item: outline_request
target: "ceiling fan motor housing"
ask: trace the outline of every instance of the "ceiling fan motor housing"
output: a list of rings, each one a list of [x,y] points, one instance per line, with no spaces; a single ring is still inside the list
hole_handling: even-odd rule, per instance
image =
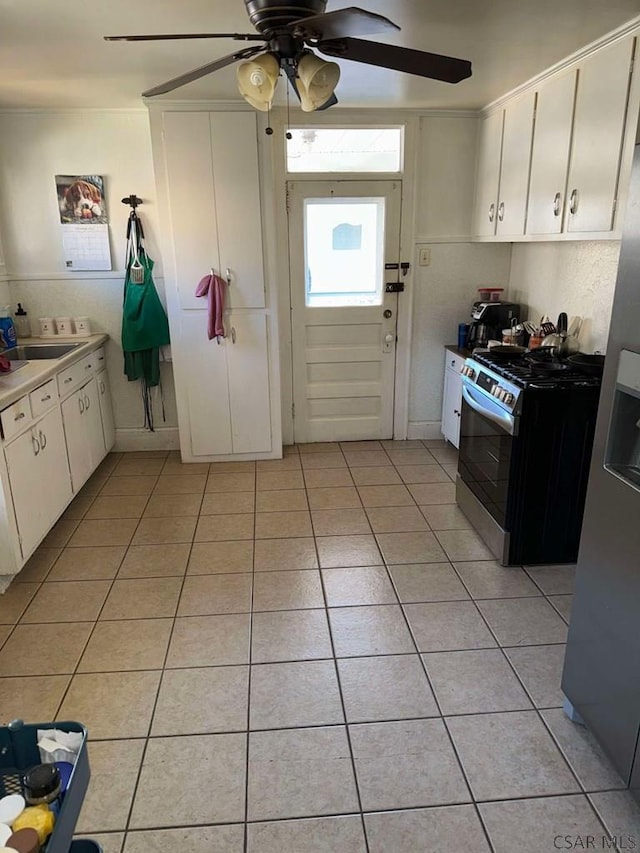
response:
[[[280,0],[244,0],[247,11],[251,22],[259,32],[267,34],[272,31],[286,26],[294,21],[324,13],[327,5],[327,0],[289,0],[289,2],[280,2]]]

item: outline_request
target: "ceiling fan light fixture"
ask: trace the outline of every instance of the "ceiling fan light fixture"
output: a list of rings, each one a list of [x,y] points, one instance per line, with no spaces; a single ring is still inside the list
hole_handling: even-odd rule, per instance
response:
[[[332,96],[340,78],[340,67],[335,63],[326,61],[310,52],[305,52],[299,60],[297,66],[298,88],[302,110],[306,112],[312,112],[323,106]]]
[[[248,103],[256,109],[266,112],[270,109],[279,75],[280,69],[280,63],[277,57],[271,53],[266,53],[237,66],[237,80],[239,92]]]

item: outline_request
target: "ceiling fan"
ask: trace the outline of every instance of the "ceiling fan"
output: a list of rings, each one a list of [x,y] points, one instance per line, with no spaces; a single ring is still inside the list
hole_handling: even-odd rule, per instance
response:
[[[256,108],[265,111],[270,108],[279,74],[283,70],[306,112],[326,108],[338,103],[334,91],[341,71],[336,63],[324,61],[312,52],[311,47],[326,55],[390,69],[450,83],[456,83],[471,76],[471,63],[465,60],[356,38],[361,35],[391,33],[401,28],[384,16],[354,7],[325,12],[328,0],[244,0],[249,19],[258,32],[249,34],[225,33],[105,36],[106,41],[145,41],[181,39],[220,38],[262,43],[245,48],[167,81],[144,92],[143,98],[167,93],[240,60],[246,60],[238,69],[238,83],[241,94]]]

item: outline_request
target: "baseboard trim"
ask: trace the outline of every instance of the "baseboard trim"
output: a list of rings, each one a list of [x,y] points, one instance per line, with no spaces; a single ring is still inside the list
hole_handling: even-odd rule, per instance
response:
[[[420,421],[409,422],[407,432],[408,439],[441,440],[443,437],[441,429],[441,422]]]
[[[116,437],[113,451],[118,452],[153,450],[180,450],[178,427],[160,427],[153,432],[140,428],[116,429]]]

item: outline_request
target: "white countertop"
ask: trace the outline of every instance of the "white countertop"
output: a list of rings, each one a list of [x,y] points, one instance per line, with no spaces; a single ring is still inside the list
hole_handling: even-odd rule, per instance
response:
[[[24,366],[14,372],[7,374],[0,373],[0,410],[5,408],[49,379],[62,370],[96,349],[109,339],[107,334],[94,334],[85,338],[80,338],[76,336],[55,336],[44,338],[25,338],[18,341],[19,345],[52,344],[81,344],[63,356],[56,359],[40,359],[30,361]]]

